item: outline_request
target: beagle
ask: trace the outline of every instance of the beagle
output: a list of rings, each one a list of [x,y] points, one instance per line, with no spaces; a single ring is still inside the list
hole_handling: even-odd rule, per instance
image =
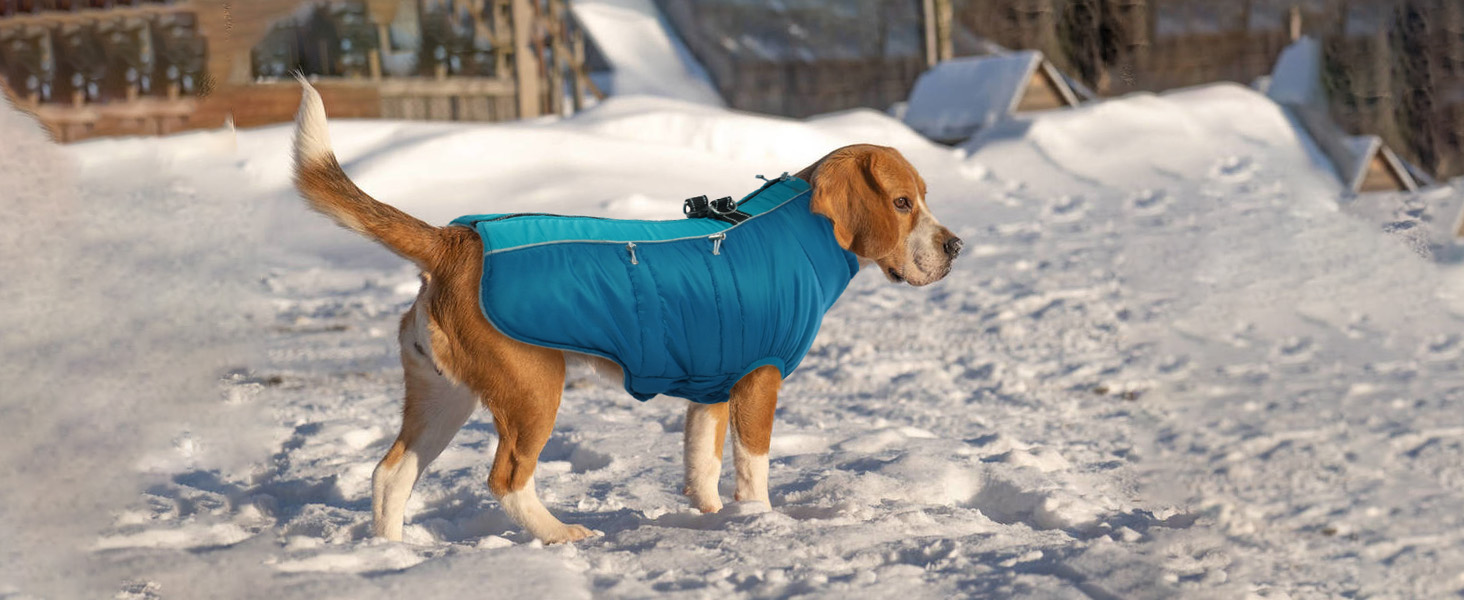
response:
[[[422,269],[424,281],[415,302],[400,321],[399,338],[405,383],[405,403],[400,433],[373,473],[373,534],[400,541],[406,503],[416,481],[481,403],[491,411],[499,439],[487,485],[506,513],[520,526],[545,543],[573,542],[593,535],[587,527],[559,522],[538,500],[533,477],[538,456],[551,434],[563,389],[567,360],[584,360],[603,373],[639,370],[623,349],[563,344],[529,343],[496,327],[480,295],[517,294],[523,287],[484,278],[485,236],[494,232],[471,226],[432,226],[365,194],[343,172],[330,145],[323,102],[316,91],[305,81],[294,141],[295,185],[310,206],[340,224],[380,243]],[[849,254],[848,266],[876,264],[891,282],[925,286],[946,276],[963,243],[937,221],[925,205],[925,181],[897,150],[872,144],[839,148],[796,174],[798,186],[786,194],[825,234],[830,252]],[[737,500],[768,503],[768,452],[776,402],[787,361],[756,363],[727,383],[725,393],[697,397],[689,406],[684,432],[685,493],[702,512],[717,512],[722,506],[717,487],[727,426],[733,431]],[[707,264],[738,252],[733,232],[729,227],[710,249],[719,255],[705,258]],[[654,267],[650,253],[636,258],[634,242],[624,268]],[[830,288],[835,298],[854,269],[842,281]],[[628,383],[641,374],[627,372],[625,379]],[[826,305],[814,318],[814,331]]]

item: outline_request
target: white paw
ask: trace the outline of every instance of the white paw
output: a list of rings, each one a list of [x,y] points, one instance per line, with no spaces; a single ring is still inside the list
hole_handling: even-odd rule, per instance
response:
[[[715,513],[721,510],[723,505],[718,494],[714,493],[710,494],[702,494],[694,491],[688,486],[683,489],[683,494],[690,498],[692,506],[704,514]]]
[[[543,535],[535,536],[546,545],[562,543],[574,542],[598,535],[598,533],[581,525],[573,524],[566,524]]]

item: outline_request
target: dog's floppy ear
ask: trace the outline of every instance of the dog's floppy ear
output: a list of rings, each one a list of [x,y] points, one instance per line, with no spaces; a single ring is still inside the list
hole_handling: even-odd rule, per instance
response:
[[[894,252],[898,243],[898,222],[879,180],[880,148],[873,146],[850,146],[835,151],[820,161],[814,169],[811,182],[812,186],[811,212],[827,217],[832,221],[835,237],[840,246],[861,257],[872,259],[882,258]]]

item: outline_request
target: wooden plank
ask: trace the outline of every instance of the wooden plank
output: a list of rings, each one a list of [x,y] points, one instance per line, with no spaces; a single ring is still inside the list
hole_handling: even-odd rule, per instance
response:
[[[137,6],[118,6],[107,9],[91,9],[75,11],[52,10],[35,13],[19,13],[6,16],[0,14],[0,27],[32,25],[48,26],[62,24],[81,24],[103,20],[146,17],[158,15],[193,12],[200,8],[191,2],[184,1],[172,4],[152,4]]]
[[[1062,96],[1054,84],[1042,69],[1037,69],[1030,78],[1016,109],[1017,112],[1048,110],[1063,107],[1067,105]]]
[[[564,17],[567,11],[562,0],[549,0],[548,9],[548,32],[551,57],[548,67],[548,87],[549,109],[551,114],[560,115],[564,114],[565,73],[568,69],[569,52],[565,40],[567,29]]]
[[[429,78],[401,78],[394,77],[383,79],[379,82],[342,81],[347,85],[375,86],[383,96],[422,96],[439,97],[462,96],[514,96],[516,91],[514,81],[510,79],[491,78],[455,77],[441,79]]]
[[[539,60],[535,53],[533,41],[534,25],[534,5],[528,0],[512,0],[512,25],[514,56],[514,76],[517,83],[518,113],[523,118],[538,117],[541,113],[541,90],[539,72]]]

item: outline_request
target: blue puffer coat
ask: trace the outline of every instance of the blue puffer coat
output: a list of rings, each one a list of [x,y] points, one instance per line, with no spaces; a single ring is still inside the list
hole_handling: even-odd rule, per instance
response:
[[[484,260],[479,302],[486,318],[500,331],[521,342],[606,357],[623,367],[625,390],[642,401],[661,393],[703,403],[727,402],[731,387],[752,369],[771,364],[785,377],[794,371],[810,347],[823,317],[859,269],[855,255],[837,245],[830,220],[810,212],[810,186],[804,180],[784,176],[741,200],[738,209],[751,217],[735,225],[707,218],[660,221],[621,220],[537,214],[480,215],[458,218],[453,224],[473,228],[483,240]]]

